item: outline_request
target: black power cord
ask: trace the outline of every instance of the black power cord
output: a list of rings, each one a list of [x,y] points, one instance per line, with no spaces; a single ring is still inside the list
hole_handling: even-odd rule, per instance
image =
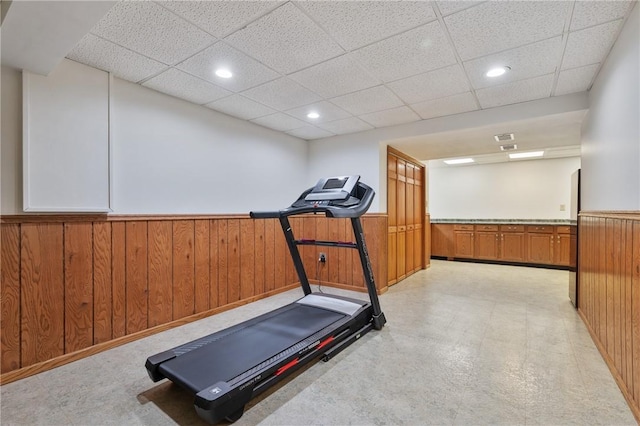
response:
[[[326,264],[326,257],[325,253],[320,253],[317,264],[316,265],[316,279],[318,283],[318,292],[323,293],[321,286],[322,282],[321,278],[321,274],[320,267],[324,268]]]

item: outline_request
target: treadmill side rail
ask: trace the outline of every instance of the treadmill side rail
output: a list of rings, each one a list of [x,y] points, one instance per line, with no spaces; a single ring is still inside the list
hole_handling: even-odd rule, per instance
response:
[[[167,361],[176,357],[176,355],[173,350],[169,350],[164,352],[154,355],[148,358],[145,364],[149,377],[151,378],[153,382],[157,382],[165,378],[165,376],[159,372],[158,368],[162,363]]]

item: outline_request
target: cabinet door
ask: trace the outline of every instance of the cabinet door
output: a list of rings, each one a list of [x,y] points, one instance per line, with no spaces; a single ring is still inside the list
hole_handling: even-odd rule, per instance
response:
[[[448,257],[453,257],[453,225],[447,224],[437,224],[431,224],[431,256]]]
[[[474,246],[475,253],[475,258],[479,259],[483,259],[494,260],[498,259],[499,251],[499,237],[497,232],[475,232],[475,248]]]
[[[408,225],[406,233],[406,252],[405,265],[407,273],[413,272],[415,268],[414,265],[414,248],[415,250],[414,243],[415,245],[414,236],[414,232],[413,225]]]
[[[474,258],[474,231],[454,231],[454,257],[469,258]]]
[[[571,253],[572,236],[569,234],[558,234],[556,238],[555,253],[555,264],[563,266],[571,266],[570,251]]]
[[[552,264],[554,259],[553,256],[553,241],[554,237],[553,234],[533,233],[527,233],[527,239],[528,257],[527,261],[531,263]]]
[[[388,251],[390,255],[387,256],[388,262],[388,284],[392,284],[396,283],[398,279],[397,270],[397,232],[388,232]]]
[[[414,269],[418,270],[422,268],[423,258],[423,230],[422,225],[416,225],[414,228]]]
[[[397,263],[397,279],[400,280],[406,277],[406,232],[402,231],[397,233],[397,257],[396,255]]]
[[[525,236],[524,232],[503,232],[501,235],[501,244],[500,259],[508,261],[523,262],[525,261]]]

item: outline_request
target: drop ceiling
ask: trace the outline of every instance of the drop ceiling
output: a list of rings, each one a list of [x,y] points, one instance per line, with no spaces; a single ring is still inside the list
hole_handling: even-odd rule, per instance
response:
[[[66,56],[70,59],[107,71],[118,77],[259,125],[309,140],[397,125],[587,91],[591,86],[635,1],[237,1],[118,1]],[[493,65],[507,65],[512,69],[502,77],[491,79],[483,75]],[[230,80],[217,77],[213,71],[223,65],[235,74]],[[321,114],[316,120],[306,117],[311,110]],[[575,137],[565,144],[575,145]]]

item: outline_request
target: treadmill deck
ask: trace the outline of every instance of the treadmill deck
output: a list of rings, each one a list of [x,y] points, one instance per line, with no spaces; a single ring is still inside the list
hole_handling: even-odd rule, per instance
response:
[[[196,393],[218,382],[226,382],[292,346],[347,316],[344,314],[303,304],[293,303],[291,307],[263,321],[252,323],[220,338],[212,340],[197,350],[193,350],[162,363],[159,367],[159,371],[168,378],[186,387]]]

